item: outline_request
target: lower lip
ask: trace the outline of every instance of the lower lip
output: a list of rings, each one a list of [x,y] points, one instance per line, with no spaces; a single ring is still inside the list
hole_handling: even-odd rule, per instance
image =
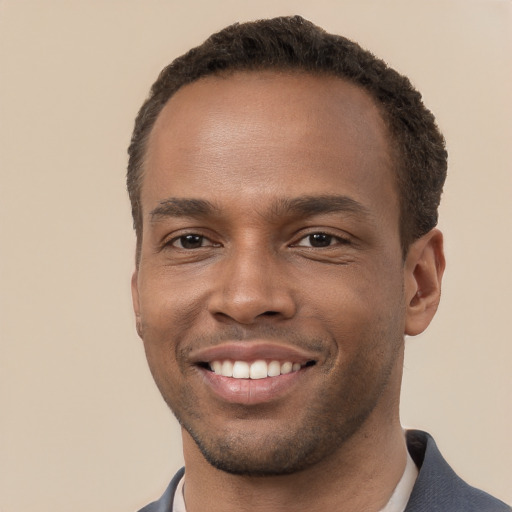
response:
[[[208,370],[200,368],[205,382],[213,392],[216,395],[222,400],[229,403],[248,405],[260,404],[273,401],[284,396],[291,391],[296,386],[303,376],[307,368],[284,375],[273,377],[269,377],[262,379],[238,379],[222,376]]]

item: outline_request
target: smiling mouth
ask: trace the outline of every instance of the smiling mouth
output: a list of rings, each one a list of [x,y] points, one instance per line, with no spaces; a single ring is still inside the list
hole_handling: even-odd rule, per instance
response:
[[[252,362],[225,359],[227,360],[214,360],[210,362],[205,362],[199,363],[199,366],[220,376],[236,379],[248,379],[255,380],[276,377],[296,372],[304,368],[312,366],[317,363],[313,360],[303,363],[288,361],[270,360],[272,361],[260,360],[256,360]]]

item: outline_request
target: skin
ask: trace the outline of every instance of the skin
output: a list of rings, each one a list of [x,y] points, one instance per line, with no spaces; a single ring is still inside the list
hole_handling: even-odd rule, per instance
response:
[[[406,449],[398,412],[405,334],[415,335],[426,328],[437,308],[444,263],[441,232],[434,230],[412,244],[404,261],[399,238],[399,206],[388,136],[376,105],[363,90],[338,78],[268,72],[258,72],[206,78],[182,88],[171,98],[157,120],[148,143],[142,191],[143,231],[140,262],[132,280],[133,300],[139,334],[143,339],[149,366],[160,391],[182,425],[186,473],[185,497],[188,511],[273,510],[379,510],[387,501],[404,470]],[[315,364],[297,373],[282,390],[255,404],[247,396],[239,402],[226,401],[213,391],[197,358],[223,345],[248,347],[262,345],[298,352]]]

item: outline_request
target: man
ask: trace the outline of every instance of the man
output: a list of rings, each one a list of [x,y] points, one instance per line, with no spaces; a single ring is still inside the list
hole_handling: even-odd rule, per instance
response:
[[[268,20],[229,27],[164,68],[138,115],[129,151],[128,186],[137,238],[136,265],[132,286],[137,329],[145,347],[149,365],[161,393],[182,426],[185,469],[177,474],[160,500],[143,509],[147,512],[250,511],[494,511],[511,510],[504,504],[462,482],[443,460],[430,436],[420,431],[403,432],[398,412],[405,334],[416,335],[426,328],[437,311],[444,265],[442,234],[436,229],[437,210],[446,173],[446,154],[443,138],[410,82],[357,45],[341,37],[331,35],[299,17]]]

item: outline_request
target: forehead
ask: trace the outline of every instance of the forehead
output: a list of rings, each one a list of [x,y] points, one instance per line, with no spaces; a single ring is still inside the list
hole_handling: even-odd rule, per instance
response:
[[[244,188],[244,199],[256,202],[263,192],[261,184],[265,183],[278,194],[293,195],[331,192],[332,187],[343,185],[354,196],[371,193],[374,202],[380,196],[395,195],[395,179],[385,124],[372,98],[361,88],[336,77],[301,73],[240,72],[223,76],[208,77],[183,87],[170,99],[158,117],[148,142],[142,191],[142,196],[154,200],[164,190],[174,196],[208,197],[236,184]]]

